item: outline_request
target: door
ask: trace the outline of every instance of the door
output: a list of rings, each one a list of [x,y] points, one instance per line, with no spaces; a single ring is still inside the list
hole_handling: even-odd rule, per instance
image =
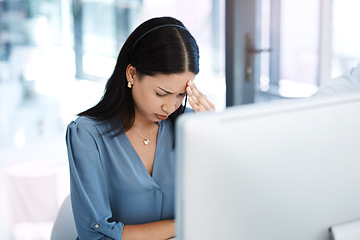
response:
[[[257,79],[259,79],[259,58],[258,54],[251,54],[251,56],[246,56],[248,46],[252,46],[252,49],[256,49],[259,45],[260,34],[259,30],[260,8],[261,1],[259,0],[250,1],[244,0],[227,0],[226,3],[226,81],[226,107],[241,104],[253,103],[255,98],[255,87]]]
[[[226,5],[226,78],[227,85],[226,106],[268,101],[285,98],[297,98],[308,97],[315,93],[320,82],[330,78],[330,74],[332,27],[331,21],[332,11],[332,0],[295,0],[291,1],[271,0],[227,0]]]

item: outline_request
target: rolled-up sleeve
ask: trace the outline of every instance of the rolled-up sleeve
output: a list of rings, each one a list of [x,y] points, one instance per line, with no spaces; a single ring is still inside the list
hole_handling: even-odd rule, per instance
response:
[[[70,169],[71,197],[73,212],[77,231],[80,240],[106,239],[112,239],[121,240],[124,224],[120,222],[114,222],[108,221],[112,216],[109,200],[109,196],[107,187],[106,178],[103,169],[100,153],[101,141],[100,134],[97,128],[93,123],[84,121],[80,123],[73,121],[68,126],[66,134],[66,142],[68,151],[69,165]]]

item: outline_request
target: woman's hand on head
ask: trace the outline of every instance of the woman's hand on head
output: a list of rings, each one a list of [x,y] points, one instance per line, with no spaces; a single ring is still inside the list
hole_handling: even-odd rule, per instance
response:
[[[195,112],[214,111],[215,111],[215,107],[214,105],[208,98],[205,94],[201,93],[191,79],[187,83],[187,85],[186,90],[189,97],[188,99],[190,104],[192,108]]]

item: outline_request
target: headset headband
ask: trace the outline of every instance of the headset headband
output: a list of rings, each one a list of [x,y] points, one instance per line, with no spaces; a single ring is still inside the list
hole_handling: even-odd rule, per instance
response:
[[[158,29],[166,27],[175,27],[183,29],[187,31],[188,31],[185,27],[180,25],[174,24],[167,24],[163,25],[160,25],[153,28],[147,31],[140,36],[134,43],[132,47],[132,49],[130,55],[131,60],[132,64],[134,63],[133,58],[133,52],[136,46],[140,40],[150,33]]]

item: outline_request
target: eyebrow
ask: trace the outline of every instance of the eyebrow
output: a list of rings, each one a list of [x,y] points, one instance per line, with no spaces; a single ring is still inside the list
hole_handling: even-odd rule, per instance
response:
[[[171,92],[160,87],[158,87],[158,88],[168,94],[173,94],[173,92]],[[184,91],[186,92],[184,92],[180,94],[185,94],[188,92]]]
[[[160,87],[158,87],[158,88],[168,94],[173,94],[173,93]]]

